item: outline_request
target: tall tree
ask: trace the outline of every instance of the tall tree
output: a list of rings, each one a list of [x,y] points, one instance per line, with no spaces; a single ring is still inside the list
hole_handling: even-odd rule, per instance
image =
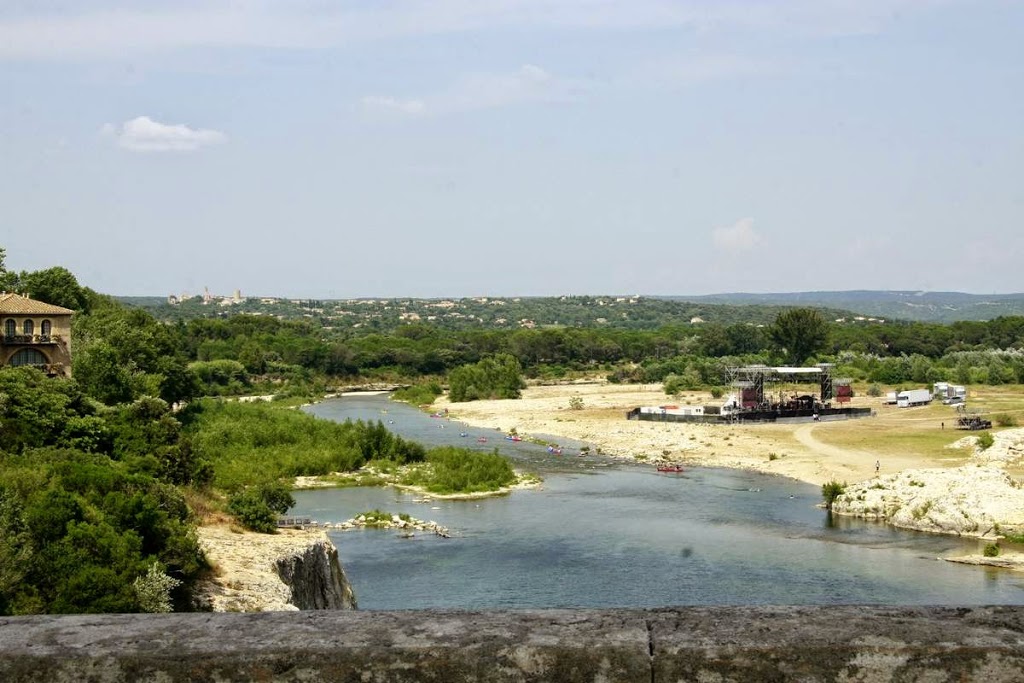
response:
[[[828,337],[828,324],[817,310],[806,308],[799,308],[785,311],[779,314],[770,329],[770,336],[778,351],[792,364],[799,365],[812,355],[824,348]]]
[[[78,311],[83,311],[87,309],[89,304],[89,297],[85,288],[81,287],[73,274],[65,268],[59,266],[28,273],[23,272],[20,277],[20,286],[29,296],[40,301]]]

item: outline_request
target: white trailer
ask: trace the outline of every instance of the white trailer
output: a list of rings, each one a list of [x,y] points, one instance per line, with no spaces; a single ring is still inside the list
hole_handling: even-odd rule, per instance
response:
[[[967,394],[966,387],[962,385],[954,385],[947,382],[936,382],[933,387],[934,398],[947,405],[965,403]]]
[[[898,392],[896,404],[899,407],[907,407],[925,405],[930,403],[933,397],[931,391],[927,389],[915,389]]]

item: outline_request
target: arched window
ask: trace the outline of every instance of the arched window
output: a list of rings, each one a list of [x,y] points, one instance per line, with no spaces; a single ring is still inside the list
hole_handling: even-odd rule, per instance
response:
[[[29,366],[48,365],[48,360],[45,355],[36,349],[28,348],[20,350],[11,357],[9,363],[12,366]]]
[[[51,321],[47,319],[44,319],[41,324],[41,331],[40,333],[44,336],[49,336],[51,333]]]
[[[23,335],[32,335],[34,332],[34,322],[30,319],[26,319],[23,323]]]
[[[12,319],[6,319],[4,327],[4,335],[8,337],[12,337],[16,335],[16,322]]]

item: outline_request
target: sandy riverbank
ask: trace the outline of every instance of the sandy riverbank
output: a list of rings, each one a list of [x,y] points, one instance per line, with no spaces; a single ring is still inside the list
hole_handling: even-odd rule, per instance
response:
[[[443,396],[433,405],[439,409],[448,408],[451,418],[476,427],[491,428],[504,432],[514,429],[521,435],[532,437],[543,435],[580,441],[608,455],[647,462],[680,462],[693,465],[741,468],[786,476],[813,484],[820,484],[832,479],[856,481],[873,475],[876,454],[844,450],[841,457],[814,437],[816,431],[829,429],[833,423],[719,425],[626,421],[625,414],[635,406],[663,404],[669,402],[660,385],[619,385],[598,383],[586,384],[528,387],[519,400],[500,400],[451,403]],[[714,401],[707,393],[692,392],[670,402],[702,405]],[[930,465],[926,459],[917,462],[902,461],[899,468]],[[570,409],[570,399],[575,396],[583,400],[583,409]],[[867,399],[855,399],[855,406],[869,406]]]
[[[871,408],[876,415],[862,419],[778,424],[702,424],[626,421],[626,413],[634,407],[676,403],[704,405],[714,402],[708,393],[692,392],[670,400],[659,385],[622,385],[592,383],[528,387],[521,399],[452,403],[443,397],[434,404],[434,409],[448,409],[451,418],[470,425],[505,432],[515,429],[521,436],[577,440],[610,456],[650,463],[677,462],[691,465],[747,469],[787,477],[818,485],[832,480],[850,483],[848,499],[839,501],[835,512],[880,520],[902,527],[941,533],[996,538],[1001,530],[1019,533],[1024,529],[1024,490],[1018,477],[1024,456],[1024,428],[995,433],[996,444],[983,453],[975,447],[976,436],[953,430],[954,416],[945,405],[926,409],[903,409],[883,405],[878,398],[856,397],[853,406]],[[578,396],[583,408],[572,409],[570,400]],[[883,485],[887,503],[880,500]],[[884,514],[885,504],[893,514]]]

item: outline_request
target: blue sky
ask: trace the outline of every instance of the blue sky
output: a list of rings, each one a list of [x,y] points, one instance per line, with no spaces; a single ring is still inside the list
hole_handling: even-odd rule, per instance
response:
[[[1024,291],[1020,265],[1024,247],[1024,2],[1005,0],[549,0],[365,0],[176,0],[0,0],[0,239],[10,268],[31,270],[62,264],[99,292],[130,295],[210,292],[304,297],[714,293],[862,289],[955,290],[982,293]]]

